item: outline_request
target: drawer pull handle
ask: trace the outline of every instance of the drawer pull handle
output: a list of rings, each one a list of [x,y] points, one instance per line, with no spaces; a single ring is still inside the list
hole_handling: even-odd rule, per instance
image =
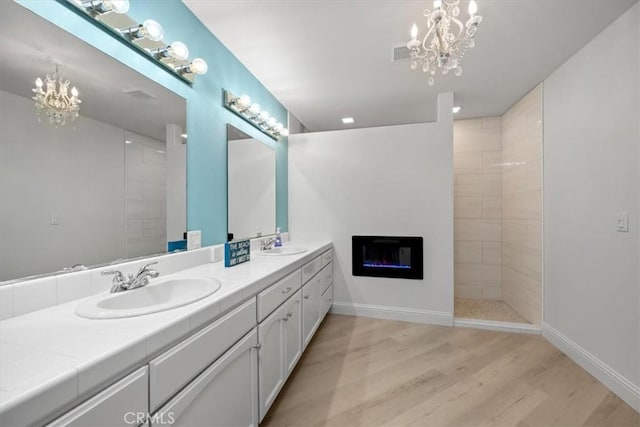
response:
[[[252,347],[255,348],[258,350],[260,350],[262,346],[262,344],[260,343],[256,344]]]
[[[283,321],[287,321],[290,319],[286,316],[281,319]]]
[[[284,294],[285,294],[291,291],[292,289],[291,287],[287,287],[286,289],[281,292]]]
[[[307,299],[309,299],[309,295],[305,295],[304,298],[305,299],[309,300]]]
[[[292,317],[292,313],[290,311],[288,314],[287,312],[287,317],[290,318]]]

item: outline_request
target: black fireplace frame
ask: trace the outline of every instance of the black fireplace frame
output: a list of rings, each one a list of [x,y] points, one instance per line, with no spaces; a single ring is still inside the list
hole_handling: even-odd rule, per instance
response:
[[[352,236],[352,276],[378,277],[423,280],[424,276],[423,267],[423,237],[375,236]],[[411,269],[405,269],[381,268],[364,265],[362,245],[398,245],[411,248]]]

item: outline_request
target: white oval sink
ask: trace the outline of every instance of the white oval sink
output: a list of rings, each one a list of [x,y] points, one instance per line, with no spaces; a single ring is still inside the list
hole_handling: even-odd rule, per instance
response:
[[[262,255],[275,256],[281,256],[298,254],[303,253],[307,251],[307,249],[302,247],[283,246],[279,247],[273,247],[269,249],[257,252]]]
[[[76,310],[76,314],[81,317],[93,319],[108,319],[132,317],[164,311],[193,303],[215,293],[222,286],[218,279],[197,277],[199,278],[184,278],[153,282],[147,286],[129,291],[125,291],[106,295],[102,294],[80,303]]]

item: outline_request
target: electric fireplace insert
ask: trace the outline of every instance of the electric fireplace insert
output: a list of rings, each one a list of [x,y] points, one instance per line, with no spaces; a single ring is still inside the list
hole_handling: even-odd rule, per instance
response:
[[[352,275],[357,276],[385,277],[423,280],[423,237],[366,236],[352,236]]]

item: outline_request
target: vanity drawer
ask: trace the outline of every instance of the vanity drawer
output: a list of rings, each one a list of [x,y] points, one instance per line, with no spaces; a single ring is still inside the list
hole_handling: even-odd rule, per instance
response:
[[[145,366],[104,390],[51,423],[46,427],[71,426],[103,426],[108,427],[136,425],[137,416],[144,417],[148,412],[148,370]]]
[[[333,258],[333,250],[331,249],[322,254],[321,256],[322,262],[322,266],[324,266],[331,262]]]
[[[205,328],[150,362],[149,367],[150,408],[152,412],[213,362],[250,330],[256,326],[256,303],[254,297],[251,300],[232,311]]]
[[[302,283],[301,279],[302,275],[301,270],[296,270],[295,272],[287,276],[259,294],[257,298],[257,314],[258,322],[262,321],[301,287]]]
[[[312,261],[308,263],[302,267],[302,282],[303,284],[309,281],[322,267],[322,256],[318,256]]]

